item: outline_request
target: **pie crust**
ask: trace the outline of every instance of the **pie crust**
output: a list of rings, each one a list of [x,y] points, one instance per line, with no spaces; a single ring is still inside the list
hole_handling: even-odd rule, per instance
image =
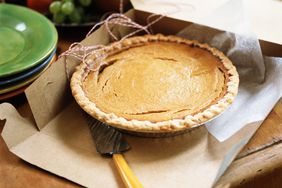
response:
[[[108,45],[101,55],[107,55],[102,65],[98,66],[94,71],[89,69],[85,63],[78,66],[71,80],[71,85],[72,93],[78,104],[89,114],[99,120],[121,129],[138,132],[151,132],[153,133],[179,131],[191,128],[204,123],[214,118],[225,110],[233,101],[237,94],[239,82],[239,77],[235,67],[229,59],[220,51],[207,45],[174,36],[165,36],[158,34],[133,37]],[[93,56],[86,61],[90,64],[96,58]]]

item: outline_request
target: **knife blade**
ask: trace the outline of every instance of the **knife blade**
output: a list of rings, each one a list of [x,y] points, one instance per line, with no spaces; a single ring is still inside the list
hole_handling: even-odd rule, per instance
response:
[[[89,115],[85,113],[87,123],[90,129],[91,136],[95,144],[97,152],[104,156],[112,156],[115,165],[119,173],[124,184],[128,188],[144,188],[140,182],[128,165],[122,154],[130,149],[130,146],[123,137],[122,133],[107,124],[97,120]]]

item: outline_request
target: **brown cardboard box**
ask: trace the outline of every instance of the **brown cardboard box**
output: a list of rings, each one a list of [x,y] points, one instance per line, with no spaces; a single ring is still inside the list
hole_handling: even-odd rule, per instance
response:
[[[26,90],[26,95],[39,131],[35,127],[32,121],[21,118],[10,104],[0,104],[0,118],[6,118],[7,122],[3,131],[2,135],[10,150],[24,160],[41,168],[63,177],[86,187],[116,187],[121,186],[121,182],[117,174],[111,159],[102,157],[96,152],[87,126],[81,114],[79,106],[74,101],[71,95],[65,69],[64,57],[54,64],[37,80]],[[220,143],[208,133],[204,125],[187,134],[175,137],[155,139],[126,136],[128,141],[133,148],[124,155],[133,170],[145,187],[211,187],[222,174],[256,130],[260,124],[254,123],[246,126],[236,134],[226,141]],[[174,34],[192,23],[170,18],[165,18],[154,25],[154,33]],[[110,41],[110,37],[106,35],[105,28],[101,27],[82,42],[86,45],[106,44]],[[281,45],[261,41],[263,52],[269,55],[273,55],[281,49]],[[127,14],[140,24],[145,24],[148,13],[131,9]],[[69,59],[67,65],[71,72],[79,61]],[[129,32],[127,29],[115,28],[115,32],[122,34]]]

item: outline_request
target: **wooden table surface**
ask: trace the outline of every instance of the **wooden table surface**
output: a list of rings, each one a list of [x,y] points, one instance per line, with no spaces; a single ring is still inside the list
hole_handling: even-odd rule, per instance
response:
[[[230,185],[233,187],[261,187],[274,188],[282,186],[282,105],[282,99],[279,101],[258,130],[251,140],[240,153],[222,178],[220,179],[219,184]],[[9,151],[2,137],[0,137],[0,187],[66,187],[80,187],[78,185],[38,168],[22,160],[10,152]],[[81,40],[88,29],[86,27],[85,31],[80,31],[80,35],[76,34],[74,39],[73,32],[68,32],[69,36],[65,35],[65,31],[59,31],[64,33],[64,38],[60,37],[58,48],[58,54],[66,50],[71,43]],[[9,102],[16,106],[20,110],[28,106],[25,96],[23,94],[5,101],[5,102]],[[0,121],[0,133],[2,130],[5,123]],[[27,115],[28,112],[24,111],[22,115]]]

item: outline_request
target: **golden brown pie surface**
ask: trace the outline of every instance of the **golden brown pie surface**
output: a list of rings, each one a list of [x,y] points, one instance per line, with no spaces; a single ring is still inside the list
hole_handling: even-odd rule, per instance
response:
[[[85,77],[85,68],[83,64],[74,75],[71,84],[74,96],[78,102],[88,113],[97,118],[110,124],[118,126],[120,128],[127,128],[135,130],[166,130],[175,129],[192,126],[203,122],[217,115],[221,112],[230,104],[237,93],[238,83],[238,76],[235,68],[229,60],[220,52],[213,48],[196,42],[169,36],[155,35],[156,36],[137,37],[130,39],[126,39],[119,48],[114,43],[111,51],[109,49],[108,56],[105,60],[105,65],[94,71],[88,71]]]
[[[167,42],[152,42],[123,51],[109,57],[106,61],[110,61],[113,63],[107,66],[100,72],[91,72],[85,81],[83,86],[87,96],[99,108],[103,111],[109,113],[113,112],[117,115],[127,119],[146,120],[155,122],[178,118],[182,118],[187,115],[197,112],[211,104],[224,92],[225,83],[225,78],[224,74],[220,69],[221,62],[214,56],[208,52],[202,49],[193,47],[183,44],[179,44]]]

